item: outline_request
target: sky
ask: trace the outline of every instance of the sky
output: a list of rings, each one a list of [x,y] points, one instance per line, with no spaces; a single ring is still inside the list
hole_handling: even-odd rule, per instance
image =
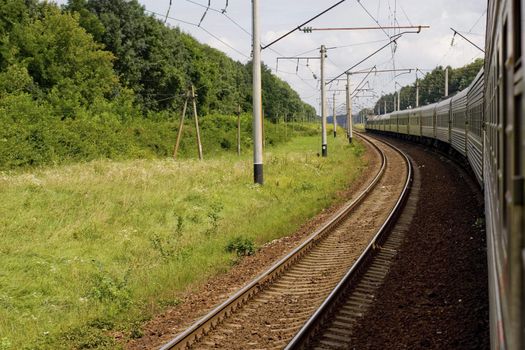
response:
[[[440,65],[445,66],[460,67],[482,57],[483,53],[458,35],[453,39],[453,28],[466,36],[477,45],[484,49],[487,0],[347,0],[337,7],[307,25],[314,28],[373,27],[381,26],[430,25],[430,29],[424,29],[418,34],[404,34],[397,42],[397,47],[389,46],[354,69],[365,70],[374,67],[381,69],[419,68],[418,77]],[[296,32],[262,52],[263,62],[278,76],[289,83],[299,94],[303,100],[319,110],[320,100],[319,84],[320,68],[319,60],[280,60],[277,67],[276,58],[282,56],[319,56],[319,49],[322,44],[329,48],[325,71],[328,78],[339,75],[387,43],[393,30],[370,30],[348,31],[332,31]],[[171,0],[172,3],[166,23],[194,36],[200,41],[224,52],[232,58],[243,63],[249,60],[251,52],[251,0]],[[339,0],[260,0],[260,18],[263,45],[270,42],[336,3]],[[411,73],[382,73],[372,74],[365,80],[373,91],[365,91],[360,94],[365,96],[354,99],[354,111],[366,107],[372,107],[380,94],[392,92],[401,85],[413,84],[417,76],[414,69]],[[170,5],[170,0],[138,0],[148,11],[164,21]],[[346,83],[341,81],[328,85],[330,99],[336,94],[336,104],[341,113],[344,109],[345,96],[343,92]],[[353,90],[365,75],[356,75],[351,77]],[[212,6],[205,12],[209,1]],[[67,0],[59,0],[59,4]]]

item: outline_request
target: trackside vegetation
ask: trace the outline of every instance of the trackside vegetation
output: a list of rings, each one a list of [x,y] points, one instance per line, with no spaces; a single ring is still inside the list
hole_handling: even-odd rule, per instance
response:
[[[218,126],[216,130],[210,129],[206,139],[208,152],[220,151],[229,145],[220,138],[211,138],[215,131],[221,132],[223,117],[251,111],[251,64],[234,61],[221,52],[199,42],[178,28],[171,28],[147,13],[137,0],[72,0],[64,7],[36,0],[0,0],[0,126],[0,170],[16,169],[43,165],[64,164],[95,159],[126,159],[164,157],[169,153],[167,143],[173,143],[186,94],[190,86],[194,84],[197,94],[197,109],[205,128]],[[302,102],[296,92],[264,67],[263,72],[263,102],[266,119],[274,122],[285,117],[287,121],[313,120],[316,110]]]
[[[212,276],[225,271],[245,256],[255,254],[262,244],[291,233],[313,215],[338,200],[337,192],[349,185],[366,165],[361,157],[364,147],[357,142],[350,146],[343,136],[330,143],[330,158],[318,157],[319,139],[314,108],[302,102],[290,86],[263,67],[263,94],[266,185],[252,185],[251,62],[236,62],[217,50],[200,43],[176,27],[167,26],[144,9],[136,0],[71,0],[61,7],[51,2],[35,0],[0,0],[0,350],[23,349],[119,349],[116,335],[126,338],[141,337],[140,324],[178,301],[181,295]],[[185,94],[194,85],[205,160],[197,160],[196,130],[189,109],[176,162],[172,156]],[[239,112],[241,156],[237,155],[237,113]]]
[[[307,219],[337,200],[337,191],[343,189],[357,177],[365,165],[362,161],[363,146],[356,142],[351,147],[342,136],[330,145],[330,158],[317,157],[319,136],[297,136],[287,143],[265,149],[267,181],[263,187],[251,184],[252,162],[250,155],[240,157],[227,153],[208,160],[132,160],[122,161],[102,160],[0,174],[0,197],[7,199],[0,202],[0,267],[0,349],[110,349],[119,348],[112,335],[122,333],[126,337],[140,337],[140,323],[167,306],[176,304],[181,293],[212,275],[225,271],[244,255],[256,254],[256,249],[264,243],[292,232]]]

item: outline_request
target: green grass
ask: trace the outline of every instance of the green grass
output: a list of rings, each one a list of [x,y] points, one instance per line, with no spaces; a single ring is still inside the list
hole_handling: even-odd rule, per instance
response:
[[[227,270],[239,255],[252,252],[253,247],[291,233],[307,219],[337,200],[336,192],[348,186],[360,173],[364,165],[361,156],[363,149],[361,144],[348,145],[343,137],[330,142],[328,159],[318,158],[319,138],[304,136],[274,148],[268,148],[265,153],[265,186],[252,185],[252,158],[248,153],[240,158],[230,155],[202,161],[192,160],[141,160],[117,162],[107,160],[15,173],[0,173],[0,340],[0,350],[12,349],[115,348],[116,344],[108,335],[115,331],[124,331],[127,335],[141,336],[137,325],[166,306],[175,304],[181,291],[194,287],[212,275]]]

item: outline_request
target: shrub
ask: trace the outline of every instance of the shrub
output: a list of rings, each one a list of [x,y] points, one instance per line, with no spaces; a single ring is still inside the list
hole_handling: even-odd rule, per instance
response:
[[[245,256],[249,256],[255,254],[255,246],[253,240],[245,237],[236,237],[229,241],[226,247],[226,251],[232,253],[236,253],[238,257]]]

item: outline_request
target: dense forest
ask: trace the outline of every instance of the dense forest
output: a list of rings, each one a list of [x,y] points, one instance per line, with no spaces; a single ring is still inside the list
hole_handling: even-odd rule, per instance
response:
[[[439,66],[419,80],[419,105],[421,106],[437,102],[444,96],[445,84],[445,67]],[[477,59],[472,63],[456,69],[449,67],[449,96],[466,88],[473,80],[483,66],[485,60],[481,59]],[[401,88],[400,95],[400,106],[401,110],[411,107],[415,107],[416,95],[416,82],[412,84]],[[379,111],[385,113],[384,109],[385,101],[387,112],[392,112],[394,109],[394,93],[397,100],[397,92],[395,92],[381,97],[376,103],[374,108],[375,112]]]
[[[199,42],[178,28],[169,28],[151,15],[135,0],[72,0],[64,7],[35,0],[0,0],[0,136],[0,170],[101,158],[121,158],[167,156],[171,151],[185,95],[190,85],[194,85],[197,92],[197,109],[203,120],[203,133],[209,127],[209,134],[222,135],[234,122],[214,122],[213,119],[226,120],[240,109],[242,113],[251,111],[251,65],[234,61],[221,52]],[[316,110],[301,101],[297,93],[264,66],[263,71],[263,107],[267,120],[276,121],[279,115],[291,118],[313,118]],[[223,148],[230,141],[222,139],[208,140],[208,149]],[[245,133],[249,135],[251,124],[246,122]]]

